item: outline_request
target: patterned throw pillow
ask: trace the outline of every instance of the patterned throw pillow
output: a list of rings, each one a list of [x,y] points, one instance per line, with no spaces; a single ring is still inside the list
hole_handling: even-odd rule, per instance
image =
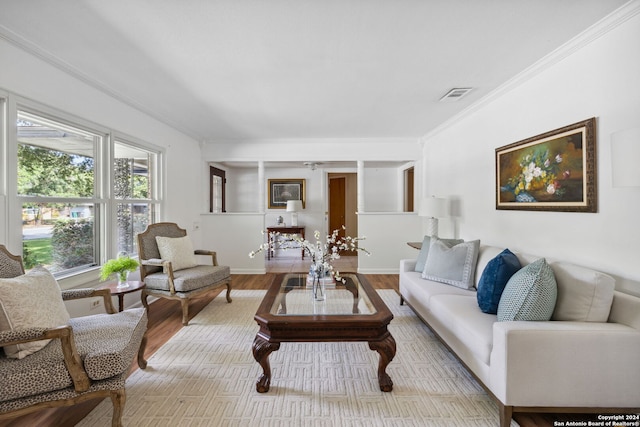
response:
[[[416,260],[414,271],[422,273],[423,272],[428,255],[431,241],[431,236],[424,236],[420,251]],[[463,239],[439,239],[450,247],[463,242]]]
[[[488,262],[483,272],[477,286],[477,298],[478,304],[483,312],[491,314],[497,314],[498,306],[505,287],[509,280],[521,267],[519,260],[508,248]]]
[[[475,270],[479,252],[480,240],[460,243],[451,247],[441,240],[436,238],[432,238],[428,256],[425,265],[422,278],[455,286],[464,289],[472,289],[474,285]]]
[[[192,243],[189,236],[175,238],[156,236],[156,240],[161,258],[166,261],[171,261],[173,270],[176,271],[196,266],[197,264]]]
[[[43,328],[47,329],[69,324],[70,317],[63,302],[59,285],[51,273],[43,267],[36,267],[25,274],[14,278],[0,279],[0,330],[17,330],[31,328]],[[7,357],[21,359],[45,347],[51,340],[41,340],[16,345],[6,346],[4,350]]]
[[[507,283],[499,303],[497,314],[498,321],[524,320],[529,321],[543,321],[551,319],[557,299],[557,284],[552,270],[543,257],[517,271]]]

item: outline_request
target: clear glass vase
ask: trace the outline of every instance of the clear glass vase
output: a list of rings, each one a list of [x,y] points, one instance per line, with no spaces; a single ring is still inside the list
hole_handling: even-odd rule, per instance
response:
[[[129,271],[123,271],[118,273],[117,272],[118,282],[117,288],[125,288],[129,286],[127,282],[128,281]]]
[[[314,268],[314,273],[312,291],[312,296],[315,301],[323,301],[326,299],[325,278],[325,270],[323,264],[316,264]]]

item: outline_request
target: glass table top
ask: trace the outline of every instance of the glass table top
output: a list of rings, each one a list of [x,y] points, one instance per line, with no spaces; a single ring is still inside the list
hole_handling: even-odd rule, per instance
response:
[[[339,281],[325,285],[326,293],[326,299],[322,301],[317,301],[313,298],[311,282],[307,280],[307,274],[301,273],[292,273],[284,276],[277,295],[270,310],[270,314],[280,316],[329,315],[370,315],[375,314],[376,310],[359,280],[356,274],[343,274],[344,284]]]

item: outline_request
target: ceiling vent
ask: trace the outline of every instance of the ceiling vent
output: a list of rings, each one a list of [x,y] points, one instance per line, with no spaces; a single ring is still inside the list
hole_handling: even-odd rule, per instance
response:
[[[461,99],[469,93],[474,88],[453,88],[442,97],[439,101],[442,102],[453,102],[457,101]]]

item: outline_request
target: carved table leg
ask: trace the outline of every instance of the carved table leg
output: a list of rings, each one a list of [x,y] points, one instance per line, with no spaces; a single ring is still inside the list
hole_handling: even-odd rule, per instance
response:
[[[260,393],[264,393],[268,391],[270,386],[271,374],[270,364],[268,358],[271,353],[278,350],[280,346],[280,343],[271,343],[257,335],[256,336],[253,343],[253,355],[255,360],[260,364],[263,369],[263,373],[256,383],[256,390]]]
[[[390,333],[389,335],[380,341],[370,341],[369,344],[370,349],[378,352],[380,356],[378,371],[378,378],[381,391],[386,392],[392,391],[393,383],[390,377],[386,372],[386,367],[394,357],[396,352],[396,342]]]

